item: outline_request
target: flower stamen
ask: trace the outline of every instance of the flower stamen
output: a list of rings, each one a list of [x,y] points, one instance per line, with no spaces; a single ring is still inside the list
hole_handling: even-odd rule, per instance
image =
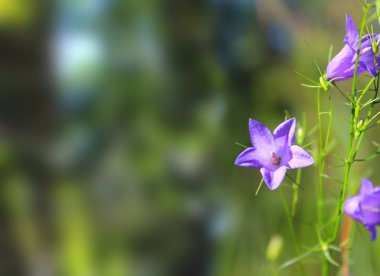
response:
[[[274,165],[279,165],[281,161],[281,157],[277,154],[278,153],[272,152],[271,159],[271,163]]]

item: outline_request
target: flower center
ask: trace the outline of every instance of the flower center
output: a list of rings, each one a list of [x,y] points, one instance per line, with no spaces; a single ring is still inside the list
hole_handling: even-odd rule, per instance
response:
[[[274,165],[279,165],[281,161],[281,157],[277,154],[278,153],[272,152],[271,159],[271,163]]]

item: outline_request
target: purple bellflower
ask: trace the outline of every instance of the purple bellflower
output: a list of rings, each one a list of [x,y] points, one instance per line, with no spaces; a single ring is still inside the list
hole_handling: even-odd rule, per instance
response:
[[[351,17],[347,13],[346,18],[346,27],[347,31],[344,39],[345,45],[339,53],[331,60],[327,66],[326,73],[328,79],[335,81],[343,81],[349,78],[353,78],[357,54],[356,56],[359,40],[359,32],[354,23]],[[378,47],[377,47],[379,40],[379,34],[368,34],[363,36],[361,41],[359,61],[357,71],[357,75],[367,71],[373,76],[375,77],[377,73],[376,70],[380,70],[380,57],[375,56],[374,47],[376,52]]]
[[[374,241],[377,235],[376,230],[376,225],[380,225],[380,187],[374,187],[371,181],[367,179],[363,179],[362,181],[360,190],[358,195],[346,199],[344,206],[344,211],[347,215],[356,220],[360,222],[370,231],[371,235],[371,240]]]
[[[244,150],[237,158],[235,162],[235,165],[246,167],[251,167],[259,169],[262,175],[264,181],[270,190],[277,189],[282,182],[288,169],[300,168],[312,165],[315,162],[312,156],[299,146],[294,145],[296,120],[293,118],[282,123],[275,129],[273,135],[271,132],[266,126],[255,120],[249,119],[249,128],[252,146]]]

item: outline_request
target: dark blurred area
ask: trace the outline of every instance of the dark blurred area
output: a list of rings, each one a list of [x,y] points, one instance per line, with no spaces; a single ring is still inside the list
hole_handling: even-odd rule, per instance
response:
[[[280,264],[296,255],[286,227],[286,218],[279,195],[263,187],[258,196],[253,196],[260,181],[259,171],[234,167],[234,160],[242,148],[234,143],[249,145],[248,118],[254,118],[273,128],[282,121],[287,113],[298,118],[306,117],[311,129],[316,120],[315,93],[300,86],[303,81],[294,71],[298,71],[314,79],[319,78],[314,59],[325,69],[330,45],[336,45],[335,52],[342,46],[345,32],[344,13],[351,13],[358,24],[361,15],[356,2],[281,0],[210,0],[206,1],[162,0],[129,1],[125,0],[58,0],[54,1],[0,0],[0,154],[1,190],[0,275],[272,275]],[[300,211],[297,226],[306,245],[311,246],[315,241],[313,228],[305,218],[315,213],[313,202],[310,207]],[[310,201],[316,188],[306,183],[300,204]],[[304,171],[305,179],[311,179],[314,167]],[[295,275],[297,268],[290,267],[282,275]],[[311,272],[320,275],[316,265],[310,264]],[[365,262],[359,268],[373,269],[377,269]]]

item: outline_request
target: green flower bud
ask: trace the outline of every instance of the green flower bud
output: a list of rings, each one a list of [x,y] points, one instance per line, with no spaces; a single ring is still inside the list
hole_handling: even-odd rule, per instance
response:
[[[358,124],[357,122],[357,127],[355,128],[359,131],[362,131],[363,125],[363,120],[359,120]]]
[[[267,259],[271,261],[275,261],[278,257],[282,249],[283,243],[283,239],[282,237],[278,235],[274,235],[270,240],[267,247],[266,254]]]
[[[301,127],[299,127],[296,132],[296,138],[297,144],[301,145],[301,143],[302,145],[305,137],[305,132],[303,128]]]

